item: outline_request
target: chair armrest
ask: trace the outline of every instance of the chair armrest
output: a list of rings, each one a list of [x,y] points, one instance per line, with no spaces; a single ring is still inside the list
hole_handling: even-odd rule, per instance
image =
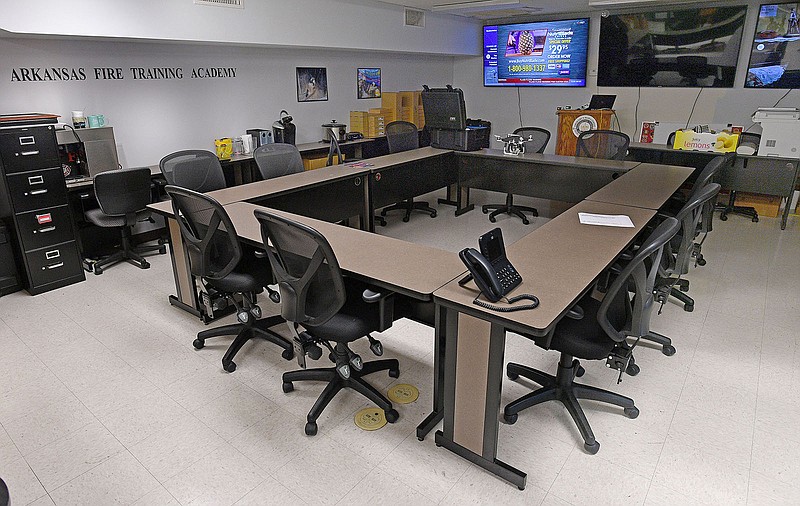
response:
[[[363,291],[362,296],[363,301],[369,303],[374,303],[379,302],[389,296],[393,294],[393,292],[384,293],[376,291],[370,288],[368,288]]]
[[[266,252],[262,250],[257,249],[255,250],[254,251],[254,256],[257,258],[262,259],[267,258],[267,256]]]
[[[566,318],[567,317],[574,320],[579,320],[583,319],[585,313],[582,307],[577,304],[570,308],[566,314]]]

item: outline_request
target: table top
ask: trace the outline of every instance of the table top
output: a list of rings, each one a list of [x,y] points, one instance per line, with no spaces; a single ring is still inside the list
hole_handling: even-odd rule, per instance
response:
[[[336,255],[342,269],[365,280],[374,280],[377,284],[420,299],[429,300],[434,291],[465,272],[465,267],[455,253],[351,228],[243,202],[237,202],[225,206],[239,237],[249,243],[258,245],[262,243],[260,227],[253,213],[255,209],[263,209],[308,225],[320,232],[327,239]]]
[[[691,167],[663,165],[659,164],[642,163],[592,194],[587,196],[585,200],[630,206],[657,210],[676,192],[691,175],[695,169]]]
[[[479,314],[490,315],[492,320],[502,322],[508,329],[544,336],[591,284],[596,277],[613,262],[657,212],[655,210],[598,202],[582,201],[535,230],[507,248],[507,256],[524,280],[509,296],[530,293],[540,298],[540,306],[534,309],[508,313],[497,312],[482,308],[472,303],[479,291],[472,281],[461,288],[455,280],[437,290],[434,295],[437,302],[466,309]],[[621,228],[579,224],[578,212],[628,215],[634,223],[635,228]]]
[[[483,149],[481,150],[466,152],[458,152],[458,155],[464,157],[475,157],[507,160],[510,162],[524,162],[551,165],[579,167],[585,167],[589,166],[600,169],[604,168],[613,171],[626,171],[632,169],[637,166],[640,162],[632,161],[625,161],[609,160],[551,154],[531,153],[526,153],[519,155],[505,155],[501,149]]]

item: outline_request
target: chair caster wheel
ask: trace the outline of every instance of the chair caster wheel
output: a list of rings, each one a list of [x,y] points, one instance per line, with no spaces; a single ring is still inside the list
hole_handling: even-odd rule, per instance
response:
[[[403,222],[409,222],[410,218],[411,217],[405,216],[402,219]]]
[[[103,268],[98,266],[94,266],[94,271],[95,275],[99,275],[103,273]]]
[[[204,346],[204,340],[197,338],[193,341],[193,347],[198,350],[203,348]]]
[[[223,368],[226,372],[231,373],[235,371],[237,366],[236,365],[233,361],[227,363],[223,363]]]
[[[305,426],[305,434],[308,436],[313,436],[317,434],[318,427],[316,423],[317,422],[308,422]]]
[[[293,349],[290,348],[283,351],[281,355],[285,360],[291,360],[294,356]]]
[[[584,448],[587,453],[593,455],[598,453],[600,446],[599,442],[595,441],[595,442],[591,444],[587,443],[584,444]]]
[[[524,225],[528,225],[530,224],[529,220],[525,219],[523,219],[522,222]]]
[[[635,407],[630,407],[628,408],[624,408],[624,413],[628,418],[633,419],[637,418],[639,415],[639,409]]]
[[[150,263],[146,261],[143,261],[141,264],[141,269],[149,269],[150,267]]]
[[[398,378],[400,374],[400,373],[399,369],[390,369],[388,373],[390,377],[394,378]]]
[[[640,371],[640,367],[636,364],[629,364],[625,372],[630,376],[634,376],[638,375]]]
[[[257,306],[253,306],[250,310],[251,315],[256,319],[260,319],[262,316],[262,311],[260,307],[256,305]]]
[[[518,418],[518,414],[514,413],[516,414],[504,414],[503,416],[504,422],[510,425],[511,425],[515,424]]]
[[[164,255],[162,254],[166,254],[166,247],[162,247],[158,249],[159,254]]]
[[[720,216],[720,220],[723,221],[727,221],[728,218],[726,214],[721,214]]]
[[[753,223],[757,223],[759,222],[759,218],[757,217],[753,217],[752,220]]]
[[[582,366],[579,365],[576,372],[576,377],[580,378],[581,377],[585,374],[586,371],[585,370]]]
[[[275,304],[280,303],[280,296],[279,292],[275,291],[270,291],[268,297],[272,302],[277,303]]]
[[[283,382],[282,387],[283,392],[285,393],[289,393],[293,391],[294,390],[292,382]]]
[[[437,213],[438,212],[434,211],[430,213],[430,217],[432,218],[436,218],[437,217]]]
[[[705,259],[698,259],[697,262],[698,265],[701,266],[705,266],[707,262]]]
[[[664,345],[662,349],[662,353],[666,356],[673,356],[676,352],[676,350],[674,346],[670,345]]]
[[[482,213],[484,214],[488,214],[489,210],[485,207],[482,207]]]
[[[689,312],[693,312],[694,308],[694,305],[686,304],[684,306],[684,311]]]
[[[509,371],[508,373],[507,371],[507,376],[510,380],[514,381],[518,379],[519,377],[519,375],[515,373]]]
[[[418,441],[422,442],[423,440],[424,442],[424,437],[417,437]]]
[[[492,223],[496,223],[496,218],[491,216],[490,215],[489,220]]]
[[[399,418],[399,414],[395,409],[391,409],[387,411],[385,411],[385,416],[388,423],[396,423]]]

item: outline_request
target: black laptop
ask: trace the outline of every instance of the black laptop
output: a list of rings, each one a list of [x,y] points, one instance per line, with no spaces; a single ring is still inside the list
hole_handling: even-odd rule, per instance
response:
[[[617,95],[609,95],[593,94],[588,109],[591,110],[612,109]]]

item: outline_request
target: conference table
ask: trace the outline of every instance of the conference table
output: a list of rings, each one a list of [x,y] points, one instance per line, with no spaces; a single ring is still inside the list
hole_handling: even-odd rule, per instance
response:
[[[737,154],[733,166],[722,170],[714,181],[721,184],[723,190],[729,190],[776,196],[787,199],[781,218],[781,230],[785,229],[788,216],[791,211],[790,205],[796,185],[800,183],[800,158],[771,157],[752,155],[741,155]],[[686,166],[702,169],[708,161],[721,154],[717,153],[686,150],[677,150],[665,144],[632,142],[629,147],[628,158],[633,161]]]
[[[604,163],[600,163],[607,177],[597,180],[599,186],[585,185],[585,199],[508,247],[507,254],[524,280],[512,293],[533,293],[542,301],[537,309],[512,313],[495,312],[472,304],[479,291],[471,283],[462,288],[457,282],[466,271],[457,254],[380,235],[367,230],[338,225],[306,214],[317,212],[309,205],[302,214],[268,206],[269,210],[316,228],[328,239],[345,274],[394,293],[393,305],[404,310],[382,309],[382,320],[387,326],[396,318],[409,317],[435,327],[433,403],[431,414],[416,428],[420,440],[443,419],[443,429],[437,433],[435,442],[521,488],[525,488],[526,474],[496,458],[505,335],[507,330],[538,337],[550,335],[557,323],[597,278],[646,226],[658,209],[690,176],[692,168],[618,162],[613,171]],[[303,186],[292,186],[301,180],[314,187],[324,187],[325,174],[304,173],[256,183],[259,189],[240,187],[212,192],[227,211],[240,238],[251,246],[262,247],[259,225],[252,211],[263,205],[273,205],[273,195],[291,195],[290,186],[302,192]],[[334,185],[346,180],[363,191],[366,186],[368,217],[374,212],[369,192],[376,184],[363,185],[365,180],[385,183],[383,175],[395,167],[412,171],[416,159],[444,167],[434,176],[447,183],[460,174],[446,163],[462,153],[422,148],[388,160],[370,159],[372,166],[325,168]],[[194,283],[170,203],[150,205],[169,222],[172,254],[177,283],[179,270],[190,276],[184,281]],[[635,226],[631,228],[614,228],[579,224],[578,212],[629,215]],[[595,160],[586,159],[586,171],[596,171]],[[564,160],[569,172],[576,170],[576,160]],[[507,158],[510,167],[516,163],[541,164]],[[577,198],[571,187],[563,195]],[[397,178],[392,184],[401,186],[401,178]],[[250,202],[234,200],[245,196]],[[352,182],[361,177],[359,186]],[[408,307],[422,308],[409,312]]]

